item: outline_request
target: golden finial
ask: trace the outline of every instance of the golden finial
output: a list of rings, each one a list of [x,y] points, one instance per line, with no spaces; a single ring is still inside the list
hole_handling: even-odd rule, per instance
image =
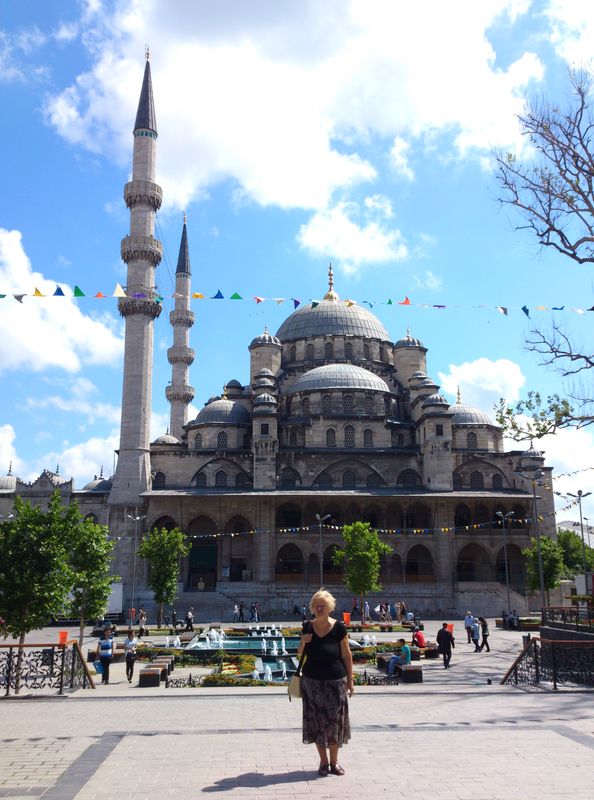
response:
[[[151,56],[151,52],[148,44],[146,45],[145,46],[145,55],[146,61],[150,61]]]
[[[227,385],[225,384],[223,388],[223,399],[228,399],[227,396]]]
[[[329,265],[328,276],[328,280],[329,288],[323,299],[325,300],[338,301],[340,299],[336,293],[333,288],[334,284],[333,274],[333,270],[331,261]]]
[[[458,385],[457,390],[457,401],[456,399],[457,404],[461,404],[461,395],[460,388]]]

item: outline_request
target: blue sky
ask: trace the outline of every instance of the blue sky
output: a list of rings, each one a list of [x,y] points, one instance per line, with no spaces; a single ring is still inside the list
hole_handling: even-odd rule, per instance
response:
[[[267,326],[274,332],[293,307],[290,298],[317,299],[325,292],[328,262],[332,260],[339,296],[368,302],[396,340],[409,328],[428,348],[428,371],[453,403],[458,384],[464,400],[492,412],[497,397],[520,398],[531,387],[546,393],[565,389],[556,375],[541,368],[523,346],[530,322],[518,308],[529,306],[533,320],[548,326],[554,314],[533,310],[537,305],[589,308],[592,302],[592,269],[540,251],[528,233],[514,230],[518,220],[499,204],[491,157],[496,148],[530,158],[516,120],[527,99],[543,92],[564,101],[567,66],[588,66],[594,13],[586,2],[510,0],[404,3],[351,0],[256,1],[122,0],[115,2],[43,2],[0,5],[0,88],[3,191],[0,195],[0,293],[54,292],[56,284],[111,295],[117,282],[126,283],[118,246],[129,227],[121,190],[129,175],[133,122],[140,88],[146,42],[150,45],[158,129],[158,180],[165,193],[157,229],[167,254],[156,275],[169,312],[183,211],[187,211],[194,289],[207,295],[240,293],[246,301],[193,301],[197,319],[191,337],[197,356],[191,372],[197,410],[232,377],[247,382],[248,343]],[[9,468],[27,480],[56,465],[80,487],[100,469],[111,472],[118,435],[123,328],[114,299],[25,298],[21,305],[10,296],[0,301],[0,473]],[[594,466],[594,438],[587,430],[564,433],[541,445],[560,473]],[[172,340],[166,312],[156,325],[153,435],[166,430],[169,410],[163,392],[171,374],[165,353]],[[577,340],[591,346],[591,315],[565,311],[557,315]],[[594,490],[594,471],[581,471],[555,485],[561,491]],[[507,318],[494,307],[510,307]],[[412,306],[397,305],[407,295]]]

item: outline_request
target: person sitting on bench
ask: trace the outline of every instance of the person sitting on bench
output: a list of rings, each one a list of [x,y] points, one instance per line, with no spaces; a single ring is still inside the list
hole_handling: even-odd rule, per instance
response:
[[[387,673],[389,675],[393,675],[397,667],[407,665],[411,663],[411,652],[409,647],[402,638],[397,641],[400,646],[400,654],[392,656],[388,664]]]
[[[419,648],[426,648],[426,638],[424,632],[420,631],[419,627],[415,627],[413,631],[412,640],[411,644]]]

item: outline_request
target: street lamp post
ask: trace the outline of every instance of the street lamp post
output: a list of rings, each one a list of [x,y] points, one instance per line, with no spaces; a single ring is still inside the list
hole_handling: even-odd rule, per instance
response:
[[[320,565],[320,587],[322,587],[324,582],[323,579],[323,550],[322,527],[324,522],[325,522],[332,517],[329,513],[322,517],[317,513],[315,516],[318,523],[319,531],[319,548],[320,552],[319,557]]]
[[[582,544],[582,549],[583,565],[586,593],[588,593],[588,566],[585,545],[584,526],[582,512],[582,499],[592,494],[589,492],[584,493],[582,490],[577,490],[577,495],[567,492],[568,496],[572,497],[578,500],[580,519],[580,524]]]
[[[508,520],[516,514],[513,510],[505,514],[501,511],[497,511],[496,515],[502,520],[503,532],[504,562],[505,560],[505,575],[507,594],[507,612],[511,612],[510,591],[509,568],[508,563],[507,540],[506,531]]]
[[[515,473],[525,479],[531,481],[532,485],[533,505],[533,517],[535,526],[537,545],[537,550],[539,577],[540,598],[541,612],[545,607],[544,571],[543,566],[540,531],[537,508],[536,486],[538,482],[544,475],[543,470],[537,470],[531,475],[527,475],[519,470]]]
[[[129,614],[129,627],[132,627],[132,609],[135,609],[135,592],[136,570],[136,552],[138,539],[139,525],[142,520],[146,519],[146,515],[142,516],[135,516],[129,514],[125,515],[135,523],[134,529],[133,550],[133,566],[132,575],[131,600]]]

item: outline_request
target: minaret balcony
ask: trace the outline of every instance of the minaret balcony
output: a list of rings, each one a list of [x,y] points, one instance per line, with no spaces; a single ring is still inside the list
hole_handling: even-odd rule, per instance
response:
[[[188,405],[195,397],[195,391],[193,387],[188,385],[168,385],[166,388],[166,399],[171,403],[176,402],[181,402]]]
[[[127,207],[131,209],[137,206],[141,205],[150,207],[154,212],[158,211],[162,203],[162,188],[155,183],[144,179],[136,179],[125,184],[124,189],[124,199]]]
[[[161,262],[163,249],[161,242],[152,236],[125,236],[121,242],[121,254],[122,260],[128,264],[133,261],[148,261],[155,267]]]
[[[180,309],[175,309],[170,312],[170,323],[172,326],[185,327],[189,328],[193,326],[195,318],[194,312],[190,310]]]
[[[162,305],[153,299],[145,298],[126,297],[118,299],[118,309],[122,317],[137,315],[144,315],[154,319],[158,318],[162,310]]]
[[[167,350],[167,357],[170,364],[184,364],[188,366],[193,363],[195,356],[195,349],[185,346],[177,346],[173,346]]]

